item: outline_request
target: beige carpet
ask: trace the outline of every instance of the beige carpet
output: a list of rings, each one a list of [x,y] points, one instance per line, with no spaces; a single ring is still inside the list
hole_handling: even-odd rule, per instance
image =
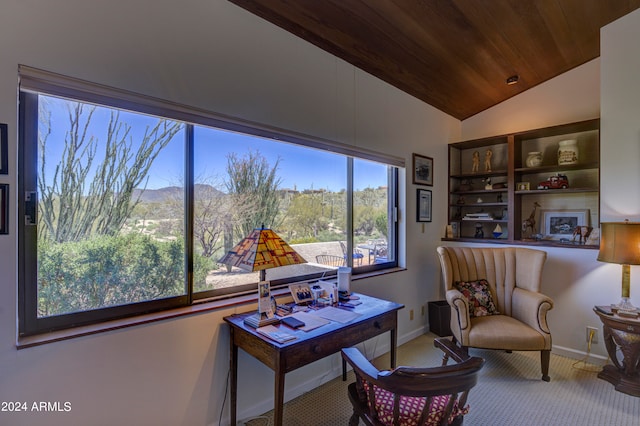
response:
[[[595,365],[580,363],[575,366],[576,360],[552,354],[550,369],[551,382],[547,383],[540,379],[539,352],[506,352],[471,349],[473,355],[483,357],[486,361],[481,373],[478,385],[469,393],[470,412],[465,418],[465,426],[533,426],[552,425],[609,426],[640,426],[640,399],[615,391],[612,385],[596,377],[598,369]],[[337,378],[285,404],[284,426],[330,426],[347,425],[351,410],[346,388],[353,379],[351,371],[346,382]],[[433,334],[427,334],[398,347],[398,365],[433,366],[439,365],[441,359],[440,352],[433,347]],[[245,423],[250,426],[271,426],[271,412]],[[386,355],[373,361],[380,369],[390,365]]]

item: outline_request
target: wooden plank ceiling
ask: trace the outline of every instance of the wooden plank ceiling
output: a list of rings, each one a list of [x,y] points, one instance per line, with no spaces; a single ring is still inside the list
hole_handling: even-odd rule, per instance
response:
[[[601,27],[640,7],[640,0],[228,0],[233,3],[308,41],[363,70],[461,120],[465,119],[532,87],[593,59],[600,55],[599,35]],[[518,84],[506,85],[506,79],[514,74],[519,76]]]

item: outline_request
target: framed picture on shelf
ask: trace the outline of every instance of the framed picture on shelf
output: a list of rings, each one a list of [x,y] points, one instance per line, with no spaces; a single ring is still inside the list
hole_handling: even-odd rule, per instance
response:
[[[418,184],[422,185],[433,186],[433,158],[420,155],[413,153],[413,184]]]
[[[8,139],[7,124],[0,124],[0,174],[8,174]]]
[[[459,226],[458,222],[452,222],[447,226],[450,227],[451,233],[451,237],[449,238],[460,238],[459,227]]]
[[[8,201],[9,193],[9,184],[0,184],[0,234],[8,234],[9,222],[8,218],[9,210],[9,205]]]
[[[417,222],[432,222],[432,193],[430,190],[418,189],[417,192]]]
[[[574,231],[577,226],[589,226],[589,222],[590,214],[589,209],[560,209],[558,210],[541,210],[540,215],[541,232],[545,239],[558,240],[564,239],[569,240],[572,238]]]
[[[518,182],[516,186],[516,190],[519,191],[529,191],[530,189],[530,182]]]

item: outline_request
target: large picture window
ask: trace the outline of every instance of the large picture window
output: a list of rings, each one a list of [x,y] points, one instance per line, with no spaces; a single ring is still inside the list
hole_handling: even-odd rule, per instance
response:
[[[203,300],[255,291],[259,275],[217,263],[220,258],[255,227],[271,227],[308,261],[304,264],[271,269],[266,274],[274,287],[333,273],[339,265],[351,266],[355,273],[397,266],[397,166],[365,153],[341,152],[310,140],[267,134],[262,130],[230,123],[186,110],[158,109],[154,100],[154,114],[143,97],[132,103],[128,92],[124,101],[101,86],[101,96],[52,82],[44,83],[26,78],[21,87],[21,147],[20,214],[26,218],[20,229],[20,332],[21,336],[181,306]]]

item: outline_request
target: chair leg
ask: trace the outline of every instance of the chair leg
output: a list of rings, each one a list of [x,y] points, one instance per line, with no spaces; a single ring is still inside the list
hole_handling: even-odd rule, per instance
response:
[[[359,424],[359,416],[355,410],[354,411],[354,412],[350,418],[349,422],[349,426],[358,426]]]
[[[550,355],[551,351],[549,350],[544,350],[542,351],[541,352],[541,362],[542,376],[542,380],[548,382],[550,381],[550,378],[548,374],[549,373]]]

